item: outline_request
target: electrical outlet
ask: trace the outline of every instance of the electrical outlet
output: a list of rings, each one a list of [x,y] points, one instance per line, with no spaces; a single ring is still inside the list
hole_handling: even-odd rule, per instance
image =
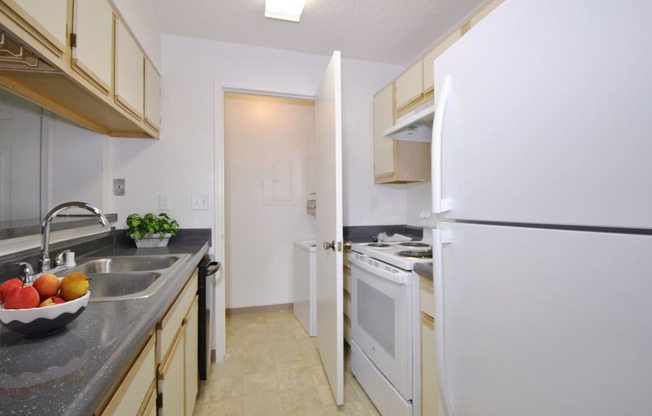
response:
[[[118,196],[122,196],[126,194],[126,180],[124,179],[114,179],[113,182],[113,189],[114,195]]]
[[[208,202],[208,194],[192,194],[191,197],[191,206],[192,210],[207,210],[209,209]]]
[[[162,211],[169,211],[171,208],[171,202],[169,194],[160,194],[159,197],[159,210]]]

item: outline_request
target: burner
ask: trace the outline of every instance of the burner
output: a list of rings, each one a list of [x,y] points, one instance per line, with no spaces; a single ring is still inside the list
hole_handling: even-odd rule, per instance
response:
[[[418,242],[404,242],[399,244],[402,246],[411,247],[430,247],[430,245],[426,243]]]
[[[397,253],[398,256],[405,257],[423,259],[431,259],[432,257],[432,251],[430,250],[404,250],[406,251],[401,251]]]
[[[389,247],[390,245],[391,244],[381,243],[368,243],[367,246],[372,247],[376,247],[380,248]]]

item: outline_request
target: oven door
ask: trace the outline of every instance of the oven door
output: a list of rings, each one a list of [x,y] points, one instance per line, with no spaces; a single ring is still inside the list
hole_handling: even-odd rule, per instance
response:
[[[411,272],[400,270],[390,271],[379,262],[372,262],[382,269],[351,257],[352,320],[351,338],[397,390],[409,401],[412,397],[412,334],[411,313],[412,307]]]

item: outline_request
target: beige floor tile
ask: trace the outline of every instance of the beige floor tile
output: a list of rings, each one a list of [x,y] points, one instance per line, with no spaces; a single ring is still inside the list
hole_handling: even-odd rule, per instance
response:
[[[336,415],[377,416],[378,412],[350,372],[349,350],[345,349],[345,404],[339,407],[335,405],[328,381],[322,366],[315,339],[308,336],[291,312],[262,315],[231,317],[226,319],[227,347],[225,361],[211,366],[207,381],[202,388],[195,407],[194,415],[201,416],[241,415],[290,416],[325,416]]]

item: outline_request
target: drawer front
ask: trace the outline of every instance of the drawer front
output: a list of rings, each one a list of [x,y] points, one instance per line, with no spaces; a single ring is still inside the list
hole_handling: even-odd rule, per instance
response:
[[[192,304],[194,298],[197,292],[198,286],[198,275],[196,269],[188,282],[166,315],[157,327],[157,363],[163,362],[169,353],[170,347],[182,325],[183,320]]]

